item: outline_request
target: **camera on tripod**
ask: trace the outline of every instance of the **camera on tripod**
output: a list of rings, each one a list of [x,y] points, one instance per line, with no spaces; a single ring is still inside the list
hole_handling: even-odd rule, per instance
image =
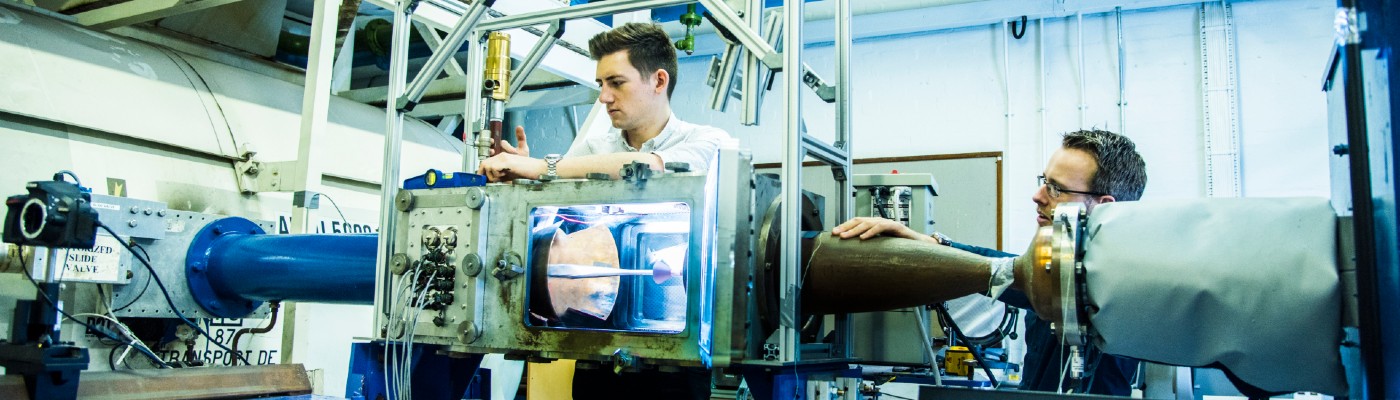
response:
[[[91,205],[91,195],[77,184],[62,180],[62,175],[56,175],[53,181],[34,181],[27,184],[28,195],[11,196],[5,201],[8,211],[4,224],[3,241],[20,245],[41,246],[53,248],[93,248],[98,222],[98,215]]]

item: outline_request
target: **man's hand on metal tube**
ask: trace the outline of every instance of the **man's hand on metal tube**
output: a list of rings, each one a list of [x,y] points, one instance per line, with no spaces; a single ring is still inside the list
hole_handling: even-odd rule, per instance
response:
[[[936,238],[921,234],[898,222],[884,218],[874,217],[856,217],[832,229],[832,234],[843,239],[848,239],[858,237],[863,240],[883,235],[923,241],[935,244],[939,244]]]

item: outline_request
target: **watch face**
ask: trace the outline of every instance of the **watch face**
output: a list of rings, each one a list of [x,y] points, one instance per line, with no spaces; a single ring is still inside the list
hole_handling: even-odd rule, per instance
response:
[[[558,178],[556,167],[561,158],[561,156],[557,154],[550,154],[544,157],[544,160],[547,164],[547,170],[540,178],[544,180],[552,180]]]

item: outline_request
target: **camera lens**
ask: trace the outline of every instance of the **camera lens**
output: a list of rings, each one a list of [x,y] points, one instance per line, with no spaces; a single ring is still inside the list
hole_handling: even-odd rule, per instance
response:
[[[36,240],[45,227],[47,223],[47,205],[38,198],[30,198],[25,204],[20,214],[21,224],[21,232],[24,237],[29,240]]]

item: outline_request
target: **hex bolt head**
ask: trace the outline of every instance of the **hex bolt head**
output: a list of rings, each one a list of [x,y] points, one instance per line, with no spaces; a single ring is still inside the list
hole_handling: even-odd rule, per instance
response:
[[[478,187],[474,187],[469,189],[468,188],[466,200],[467,206],[473,209],[479,209],[483,206],[486,199],[486,195],[482,189]]]
[[[481,337],[483,333],[481,329],[472,321],[464,321],[459,324],[460,338],[463,343],[473,343]]]
[[[390,262],[391,271],[396,275],[402,275],[406,270],[409,263],[408,256],[403,253],[396,253],[391,257]]]
[[[482,266],[482,261],[480,256],[474,253],[472,253],[463,257],[460,263],[463,274],[469,277],[476,277],[481,272]]]
[[[400,190],[395,198],[395,203],[397,210],[405,212],[411,210],[414,205],[414,197],[412,193],[406,190]]]

